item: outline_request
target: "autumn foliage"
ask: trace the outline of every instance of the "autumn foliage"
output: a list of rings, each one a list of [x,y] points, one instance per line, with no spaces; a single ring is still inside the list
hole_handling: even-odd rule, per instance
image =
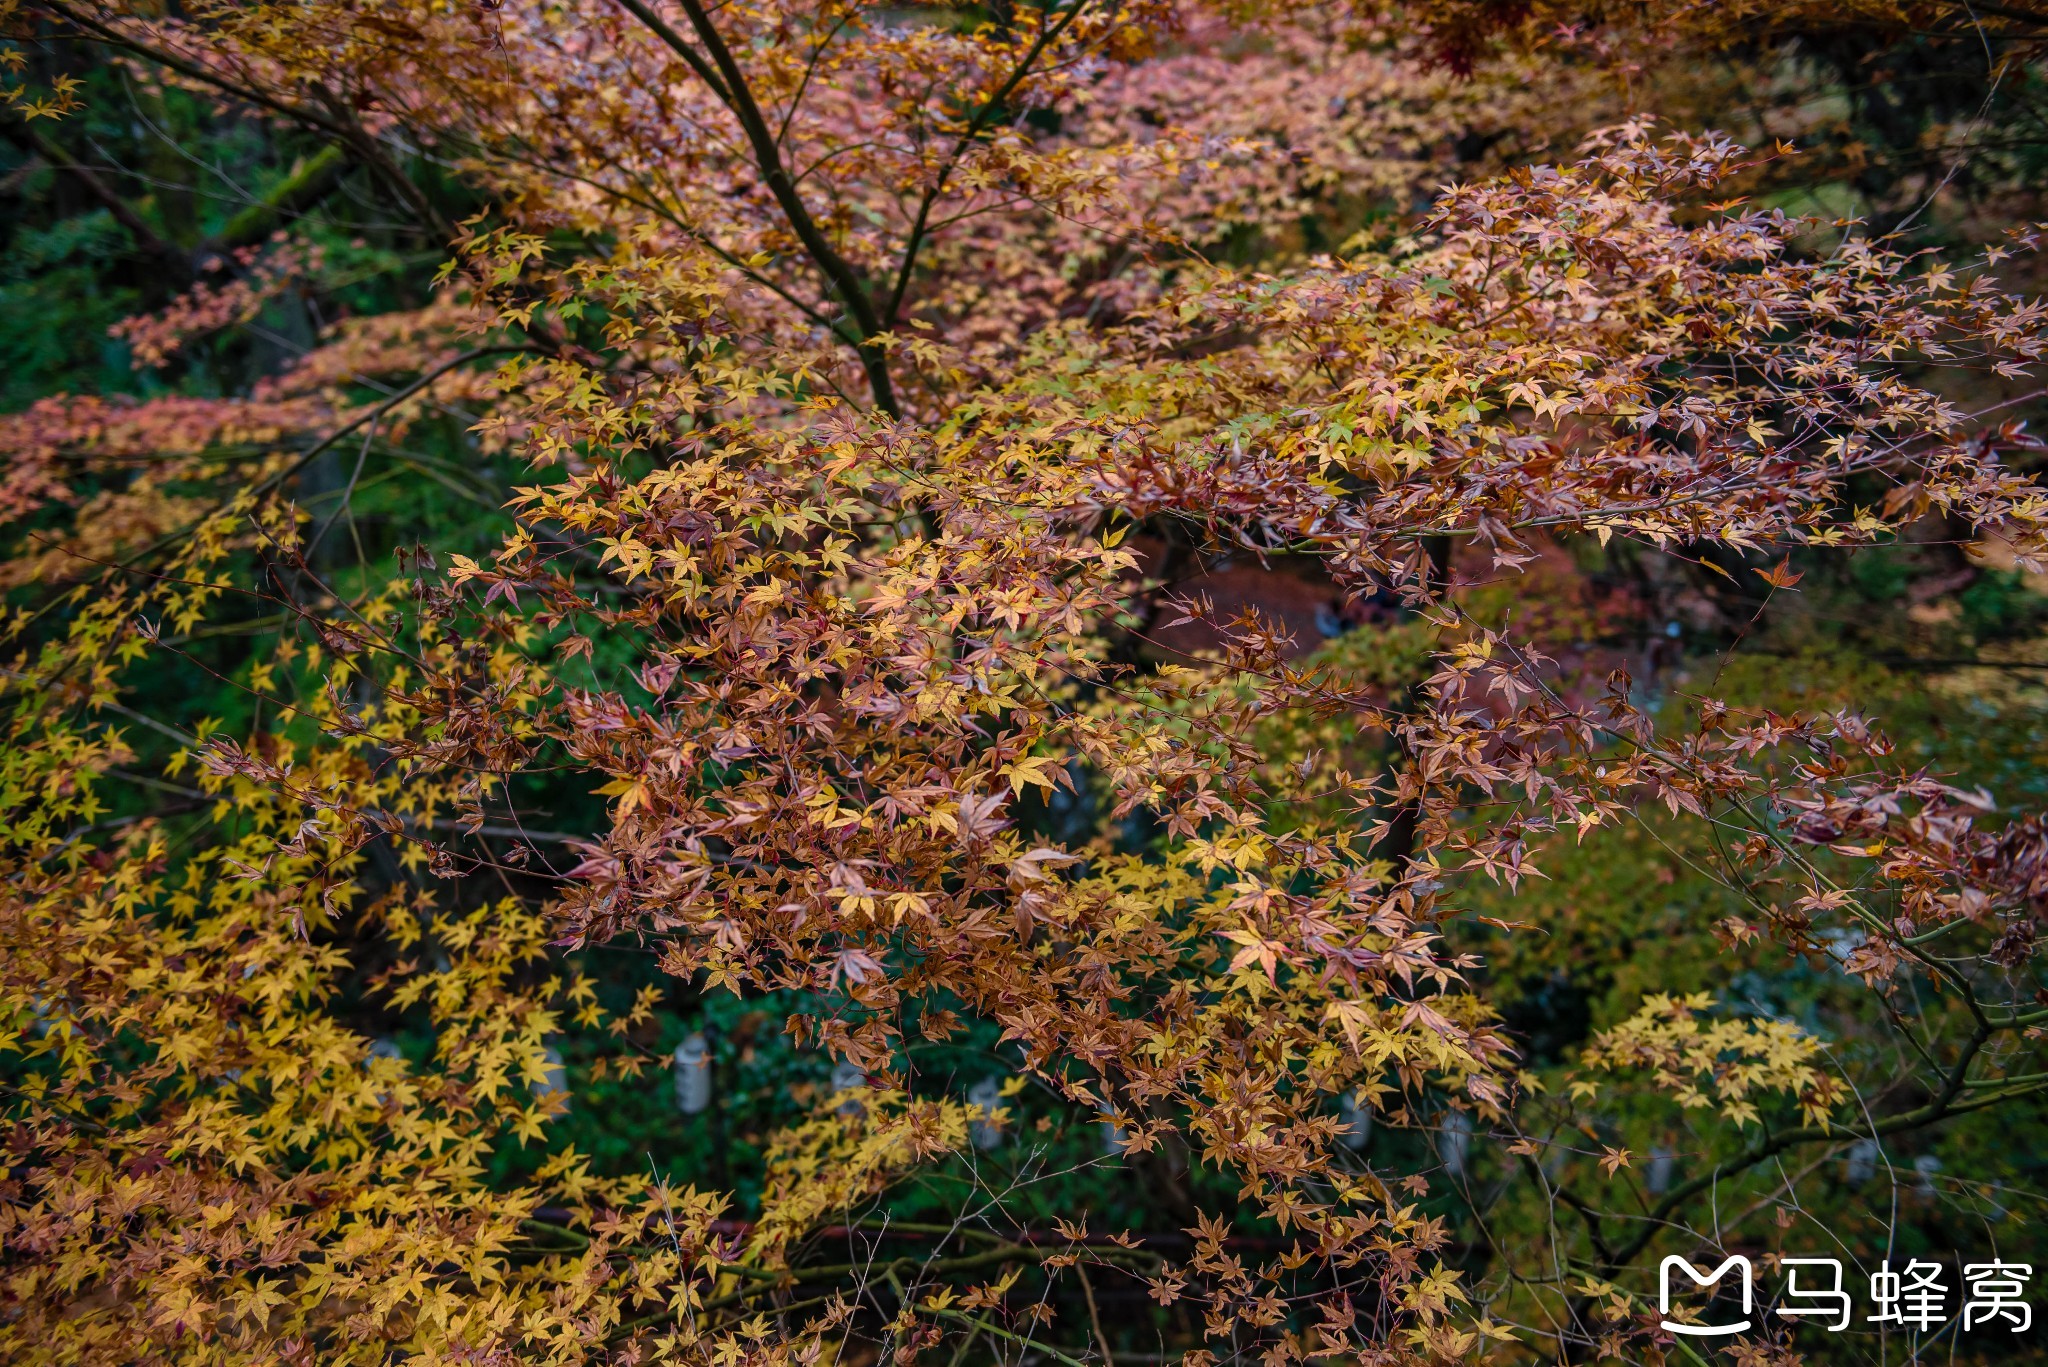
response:
[[[2018,577],[2048,565],[2048,511],[2022,423],[2048,343],[2034,228],[2017,212],[1950,250],[1786,201],[1802,152],[1707,130],[1711,92],[1648,66],[1729,60],[1733,20],[1663,5],[1597,26],[1547,6],[859,5],[630,0],[140,5],[18,0],[7,99],[36,139],[85,114],[54,53],[68,44],[153,93],[307,141],[275,201],[155,254],[175,286],[114,328],[154,393],[45,395],[0,419],[7,748],[0,755],[0,1357],[11,1362],[882,1362],[1678,1360],[1644,1274],[1664,1252],[1770,1247],[1828,1154],[1993,1113],[2039,1122],[2044,817],[2007,808],[1893,731],[1876,684],[1809,688],[1612,644],[1671,615],[1587,566],[1656,563],[1731,600],[1729,655],[1834,566],[1923,541],[1970,542]],[[609,1123],[585,1087],[667,1088],[665,1022],[734,998],[819,1069],[745,1172],[584,1153],[564,1127]],[[1568,1050],[1545,1057],[1504,993],[1561,969],[1584,861],[1654,843],[1707,885],[1682,922],[1727,981],[1647,981]],[[409,303],[335,315],[294,355],[225,394],[177,384],[210,346],[333,281],[352,250],[307,226],[336,184],[399,220],[429,262]],[[1808,4],[1784,25],[1957,25],[1957,14]],[[2031,72],[2039,33],[2026,6],[1983,21],[2009,71]],[[1763,1006],[1737,970],[1819,975],[1806,1015]],[[403,521],[429,499],[468,499],[495,520],[461,536]],[[1137,1173],[1143,1222],[1087,1208],[1096,1171]],[[163,670],[230,700],[201,716],[168,694]],[[404,490],[383,524],[354,511],[372,487]],[[1789,1322],[1744,1351],[1792,1362]],[[1661,896],[1626,874],[1627,916]]]

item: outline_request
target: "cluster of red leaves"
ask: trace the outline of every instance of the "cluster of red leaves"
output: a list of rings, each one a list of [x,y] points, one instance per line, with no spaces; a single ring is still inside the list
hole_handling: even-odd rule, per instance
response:
[[[252,321],[263,306],[303,277],[319,272],[325,253],[318,244],[293,244],[281,231],[269,249],[246,247],[209,264],[216,279],[203,279],[165,310],[124,320],[112,329],[112,335],[128,343],[138,365],[160,369],[194,338]]]

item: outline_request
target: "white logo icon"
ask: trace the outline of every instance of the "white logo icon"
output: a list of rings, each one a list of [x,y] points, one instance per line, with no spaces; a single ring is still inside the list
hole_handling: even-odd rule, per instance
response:
[[[1662,1328],[1676,1334],[1696,1336],[1721,1336],[1746,1332],[1751,1328],[1750,1314],[1753,1308],[1752,1268],[1748,1259],[1740,1255],[1732,1255],[1710,1272],[1703,1274],[1688,1261],[1676,1254],[1662,1260],[1659,1271],[1659,1306]],[[1682,1269],[1695,1286],[1704,1287],[1716,1283],[1731,1269],[1739,1268],[1743,1319],[1739,1323],[1711,1326],[1678,1323],[1670,1319],[1671,1273],[1674,1268]]]

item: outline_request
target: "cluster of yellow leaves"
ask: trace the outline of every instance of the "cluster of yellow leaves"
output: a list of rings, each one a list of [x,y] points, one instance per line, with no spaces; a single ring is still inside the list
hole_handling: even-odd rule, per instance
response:
[[[52,867],[10,856],[0,910],[0,1048],[14,1077],[3,1116],[11,1165],[3,1173],[0,1355],[14,1361],[85,1362],[172,1357],[185,1362],[263,1362],[295,1343],[324,1362],[383,1361],[394,1350],[429,1356],[498,1344],[556,1345],[541,1360],[577,1361],[576,1339],[591,1326],[617,1323],[618,1307],[599,1286],[564,1300],[563,1268],[517,1256],[541,1207],[639,1206],[637,1185],[592,1181],[574,1153],[557,1153],[534,1184],[512,1190],[488,1180],[487,1159],[496,1144],[538,1135],[556,1099],[543,1088],[542,1039],[553,1023],[549,986],[520,987],[518,966],[537,955],[544,926],[507,905],[442,919],[394,895],[367,912],[437,943],[447,967],[388,981],[393,1006],[420,998],[438,1030],[430,1059],[412,1064],[346,1027],[336,1013],[335,982],[348,965],[337,947],[294,931],[295,923],[325,928],[324,904],[345,912],[352,893],[344,881],[316,890],[314,860],[269,862],[271,841],[255,834],[198,851],[169,877],[164,837],[145,823],[102,857]],[[694,1197],[699,1221],[716,1211]]]
[[[1604,1071],[1647,1070],[1653,1083],[1688,1109],[1711,1107],[1741,1127],[1757,1123],[1759,1095],[1774,1092],[1791,1096],[1809,1122],[1825,1128],[1846,1091],[1837,1075],[1815,1064],[1824,1055],[1824,1044],[1791,1022],[1775,1019],[1716,1016],[1712,994],[1702,993],[1682,998],[1660,995],[1648,996],[1635,1015],[1597,1036],[1582,1056],[1584,1066]],[[1597,1083],[1581,1077],[1570,1084],[1574,1097],[1597,1093]]]
[[[761,1213],[750,1232],[745,1255],[748,1265],[771,1268],[785,1263],[792,1245],[833,1215],[845,1215],[878,1195],[912,1167],[967,1148],[970,1124],[981,1117],[978,1108],[949,1099],[917,1099],[895,1089],[862,1087],[830,1095],[811,1119],[778,1132],[769,1143]]]
[[[221,561],[251,543],[291,546],[299,522],[288,508],[246,496],[196,526],[165,576],[68,590],[55,630],[33,635],[34,613],[7,619],[18,651],[0,683],[11,743],[0,758],[0,1177],[0,1361],[29,1363],[443,1362],[485,1356],[568,1365],[636,1351],[643,1361],[700,1361],[728,1342],[722,1321],[690,1317],[722,1265],[715,1234],[725,1197],[593,1174],[585,1156],[556,1144],[526,1180],[493,1176],[494,1154],[542,1143],[565,1102],[549,1042],[567,1027],[620,1030],[645,1020],[650,999],[610,1022],[583,977],[553,969],[546,913],[514,898],[449,910],[401,879],[373,897],[359,883],[371,840],[389,840],[398,869],[436,864],[438,813],[474,805],[483,795],[381,763],[380,747],[417,726],[401,691],[407,665],[393,593],[370,594],[250,662],[249,687],[289,692],[275,727],[229,744],[210,722],[180,740],[165,773],[197,773],[190,818],[104,817],[108,770],[135,753],[106,715],[134,717],[118,700],[165,627],[189,632],[232,586]],[[411,1058],[352,1024],[369,1011],[429,1029],[426,1053]]]
[[[47,90],[39,93],[20,79],[26,64],[26,56],[20,49],[10,44],[0,47],[0,101],[30,124],[39,117],[54,120],[81,109],[83,103],[77,95],[82,82],[68,73],[58,73],[53,77]],[[20,0],[0,0],[0,30],[12,31],[20,24]]]

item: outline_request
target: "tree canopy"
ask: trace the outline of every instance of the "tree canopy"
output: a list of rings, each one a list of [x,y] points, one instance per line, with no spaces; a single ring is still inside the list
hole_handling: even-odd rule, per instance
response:
[[[948,6],[681,0],[0,0],[9,208],[0,489],[0,708],[0,1358],[8,1362],[938,1364],[1310,1363],[2025,1360],[2030,1335],[1963,1320],[1965,1264],[2038,1264],[2048,993],[2037,945],[2048,903],[2048,505],[2026,421],[2041,399],[2041,6],[1839,0],[1783,5],[1222,4],[1095,0]],[[1909,1258],[1948,1270],[1943,1319],[1834,1329],[1784,1314],[1784,1259],[1840,1258],[1855,1296]],[[1692,1339],[1659,1301],[1659,1259],[1753,1259],[1764,1312],[1744,1339]]]

